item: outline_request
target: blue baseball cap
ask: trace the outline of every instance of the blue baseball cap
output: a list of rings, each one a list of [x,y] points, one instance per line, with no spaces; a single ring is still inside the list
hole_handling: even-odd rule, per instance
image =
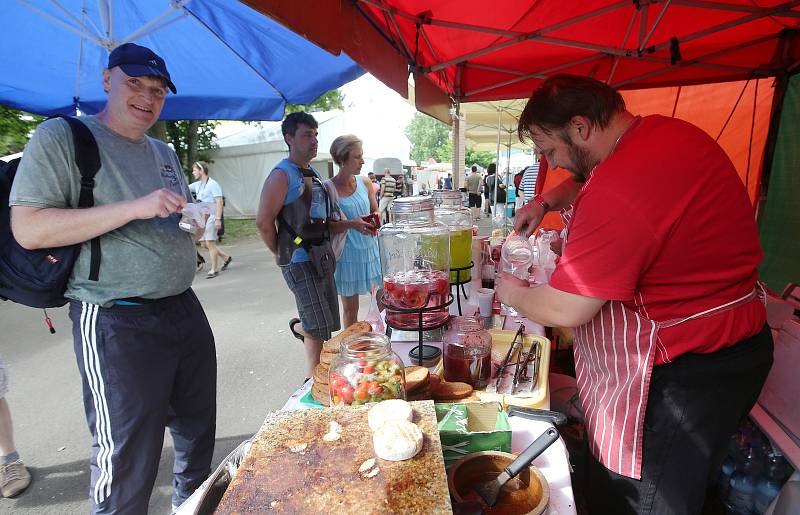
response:
[[[107,68],[110,69],[119,66],[125,74],[132,77],[153,76],[162,78],[173,93],[177,93],[176,87],[172,82],[164,60],[150,49],[133,43],[126,43],[117,47],[110,53]]]

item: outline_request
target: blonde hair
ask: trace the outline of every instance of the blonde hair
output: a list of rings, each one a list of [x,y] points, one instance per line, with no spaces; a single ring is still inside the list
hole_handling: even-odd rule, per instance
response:
[[[207,163],[203,161],[198,161],[194,163],[193,167],[196,167],[203,171],[206,175],[209,175],[209,168],[208,163]]]
[[[340,166],[349,158],[351,152],[357,147],[362,146],[363,142],[357,136],[350,134],[337,137],[332,143],[330,149],[330,153],[335,163]]]

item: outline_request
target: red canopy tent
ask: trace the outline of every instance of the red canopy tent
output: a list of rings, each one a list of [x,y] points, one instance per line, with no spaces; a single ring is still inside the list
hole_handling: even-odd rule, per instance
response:
[[[794,68],[798,62],[797,28],[800,21],[800,0],[782,2],[774,0],[585,0],[580,2],[497,0],[490,5],[481,0],[439,1],[403,0],[365,0],[316,2],[307,0],[246,0],[248,4],[274,18],[332,52],[344,51],[362,66],[402,95],[407,96],[407,72],[414,73],[419,109],[450,123],[437,106],[450,107],[446,97],[459,102],[527,97],[544,78],[555,73],[587,74],[624,90],[729,81],[780,75]]]
[[[623,90],[670,87],[659,91],[625,95],[632,111],[642,114],[658,112],[690,119],[722,140],[755,202],[758,194],[762,151],[767,134],[764,107],[770,105],[772,85],[756,78],[785,76],[799,64],[800,0],[785,1],[769,0],[586,0],[581,2],[497,0],[489,7],[483,0],[439,1],[403,0],[332,0],[321,3],[307,0],[245,0],[249,4],[334,53],[345,52],[365,68],[404,97],[408,96],[408,72],[414,75],[416,108],[449,124],[452,120],[450,110],[455,103],[528,97],[543,79],[558,72],[593,76]],[[679,86],[743,80],[754,89],[748,93],[761,107],[757,124],[721,124],[713,121],[737,113],[745,84],[724,86],[717,95],[704,89],[699,95],[707,101],[686,103],[687,97],[698,97],[697,91],[674,89]]]
[[[464,102],[525,98],[547,77],[560,72],[592,76],[623,90],[630,110],[638,114],[662,113],[687,119],[717,138],[736,166],[754,202],[764,196],[762,187],[772,167],[773,158],[785,169],[800,163],[800,154],[791,149],[791,131],[782,139],[790,150],[774,157],[781,109],[789,78],[800,62],[800,0],[584,0],[576,3],[553,0],[494,0],[457,0],[242,0],[337,55],[343,51],[400,95],[408,97],[408,74],[414,74],[416,108],[447,123],[453,123],[450,110]],[[798,245],[796,231],[800,224],[796,216],[783,230],[786,234],[770,234],[771,242],[762,241],[770,261],[770,244],[783,265],[771,284],[796,279]],[[766,217],[785,221],[800,191],[800,185],[782,178],[779,207]],[[792,81],[798,91],[790,90],[791,105],[800,94],[800,82]],[[785,116],[796,126],[795,116]]]

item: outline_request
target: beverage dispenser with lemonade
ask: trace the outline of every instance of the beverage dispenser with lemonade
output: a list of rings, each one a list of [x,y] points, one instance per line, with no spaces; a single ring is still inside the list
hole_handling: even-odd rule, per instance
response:
[[[434,190],[432,194],[435,206],[435,220],[448,226],[450,233],[450,283],[455,284],[463,284],[469,282],[471,278],[471,269],[469,268],[471,261],[472,231],[473,220],[470,210],[463,205],[462,195],[459,191],[447,190]]]
[[[383,301],[386,307],[386,322],[392,327],[404,329],[429,329],[441,326],[448,320],[450,245],[450,232],[448,226],[434,220],[434,200],[429,197],[415,196],[395,199],[392,206],[393,221],[382,226],[378,232],[378,241],[384,287]],[[419,312],[408,311],[426,309],[422,313],[422,328],[419,322]]]

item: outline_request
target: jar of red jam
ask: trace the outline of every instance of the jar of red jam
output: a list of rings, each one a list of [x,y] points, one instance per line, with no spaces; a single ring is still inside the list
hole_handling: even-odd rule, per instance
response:
[[[479,318],[473,317],[452,317],[443,335],[443,347],[444,351],[443,368],[444,379],[451,382],[455,381],[468,383],[476,389],[485,388],[488,384],[491,372],[491,348],[492,344],[491,335],[483,326]]]

